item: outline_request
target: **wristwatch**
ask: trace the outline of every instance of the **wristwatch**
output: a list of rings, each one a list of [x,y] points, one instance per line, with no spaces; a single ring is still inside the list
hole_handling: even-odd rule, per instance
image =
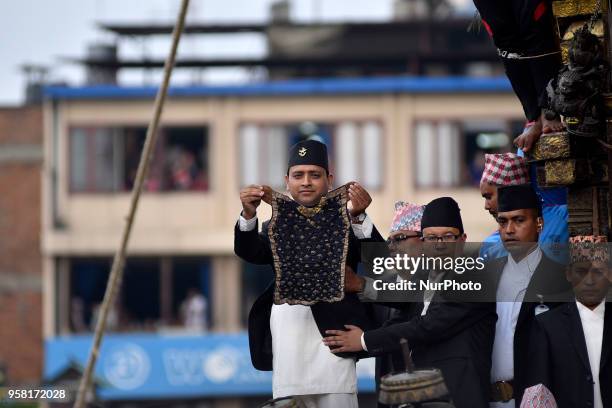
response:
[[[351,219],[352,223],[361,224],[366,219],[366,215],[364,211],[363,213],[362,213],[355,217],[351,217]]]

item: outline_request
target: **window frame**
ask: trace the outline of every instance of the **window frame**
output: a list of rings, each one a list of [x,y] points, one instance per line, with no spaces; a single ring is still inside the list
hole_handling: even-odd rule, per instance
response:
[[[66,190],[69,196],[108,196],[127,195],[131,194],[132,189],[122,190],[104,190],[88,187],[84,189],[75,189],[72,182],[73,160],[72,134],[77,128],[89,132],[94,132],[98,129],[107,129],[116,132],[120,130],[142,128],[147,129],[149,124],[143,123],[134,123],[130,122],[122,123],[115,122],[111,123],[104,123],[74,122],[66,126],[65,140],[66,166],[66,172],[63,179],[66,184]],[[170,128],[202,128],[205,132],[205,138],[204,145],[207,147],[206,156],[201,159],[208,164],[208,169],[203,168],[203,171],[208,174],[208,187],[204,190],[170,190],[148,191],[143,186],[142,195],[155,194],[153,195],[180,194],[208,194],[212,192],[213,188],[213,156],[211,149],[214,127],[209,121],[204,122],[194,122],[180,123],[172,122],[166,123],[158,128],[157,143],[164,142],[163,150],[165,147],[165,129]],[[122,177],[125,177],[125,156],[124,159],[123,173]],[[117,160],[115,153],[113,151],[113,161]],[[117,143],[113,140],[113,144]],[[151,170],[149,167],[149,175]]]
[[[235,128],[235,141],[237,156],[235,171],[238,176],[236,181],[238,189],[242,188],[247,185],[243,183],[242,176],[244,170],[241,158],[242,153],[241,134],[241,129],[246,126],[256,126],[259,130],[276,126],[296,126],[305,122],[312,122],[316,124],[328,125],[333,128],[333,133],[332,137],[335,145],[336,132],[340,124],[348,122],[357,126],[361,129],[368,123],[375,123],[380,128],[380,184],[376,187],[364,186],[371,193],[379,193],[384,191],[388,183],[387,176],[386,159],[388,138],[387,125],[383,117],[377,116],[364,116],[362,117],[338,117],[330,118],[318,117],[305,119],[301,118],[275,119],[241,119],[237,121]],[[332,174],[336,176],[335,156],[329,157],[331,166],[333,170]],[[358,157],[362,152],[362,147],[359,145],[357,148]],[[334,189],[341,186],[334,180]],[[353,180],[356,181],[361,183],[361,180]]]
[[[440,184],[440,180],[439,171],[434,174],[434,183],[426,186],[419,185],[419,173],[417,159],[417,137],[416,130],[418,125],[422,123],[430,123],[436,130],[440,124],[445,123],[460,125],[460,137],[463,139],[460,144],[461,154],[460,162],[462,167],[459,171],[464,172],[465,168],[465,122],[474,121],[486,121],[495,120],[503,122],[512,140],[513,123],[525,122],[522,118],[515,116],[505,116],[488,117],[478,116],[452,117],[444,118],[437,116],[424,116],[415,118],[407,125],[410,133],[410,139],[408,157],[412,158],[407,162],[408,168],[412,175],[411,186],[415,191],[424,191],[446,189],[454,189],[458,190],[469,189],[474,189],[474,186],[462,182],[453,186],[444,186]],[[436,136],[433,150],[437,152],[436,148],[438,141]]]

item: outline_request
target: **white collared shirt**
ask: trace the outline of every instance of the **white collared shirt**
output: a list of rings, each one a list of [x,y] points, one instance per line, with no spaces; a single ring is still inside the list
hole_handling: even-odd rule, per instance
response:
[[[432,301],[436,291],[428,289],[424,291],[424,306],[420,316],[425,316]],[[445,274],[442,272],[437,272],[430,271],[428,277],[428,282],[431,284],[435,284],[440,282]]]
[[[519,314],[526,291],[534,272],[542,258],[542,251],[538,246],[517,264],[510,254],[501,276],[496,296],[497,301],[496,308],[498,319],[496,323],[496,327],[492,358],[491,382],[512,380],[514,376],[514,335]],[[490,408],[514,408],[516,404],[514,399],[507,402],[490,402]]]
[[[588,355],[593,383],[594,395],[594,408],[603,408],[603,405],[599,380],[600,364],[603,338],[605,307],[605,300],[592,310],[577,301],[576,302],[582,324]]]
[[[534,272],[542,259],[542,251],[538,245],[533,251],[517,263],[510,254],[502,273],[496,295],[497,302],[496,306],[498,317],[496,324],[495,338],[493,348],[491,378],[492,382],[513,380],[514,376],[514,335],[519,314],[526,291]]]
[[[339,357],[330,352],[329,348],[324,344],[311,310],[310,306],[281,304],[280,305],[272,304],[270,323],[272,338],[273,360],[273,398],[278,398],[294,395],[356,393],[357,381],[355,359]],[[367,215],[362,224],[352,224],[353,232],[358,239],[370,238],[373,227],[373,223]],[[257,226],[257,217],[247,220],[240,216],[239,227],[241,231],[251,231]]]
[[[351,224],[354,233],[357,239],[365,239],[370,238],[373,230],[373,223],[370,217],[367,214],[364,220],[361,224]],[[256,216],[248,220],[241,215],[239,217],[239,229],[244,232],[253,230],[256,227],[258,219]]]

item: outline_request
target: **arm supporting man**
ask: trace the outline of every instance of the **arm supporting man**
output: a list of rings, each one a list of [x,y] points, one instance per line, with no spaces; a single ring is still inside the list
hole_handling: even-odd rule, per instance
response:
[[[434,302],[430,307],[425,316],[417,316],[407,322],[392,325],[364,333],[364,342],[370,354],[375,355],[391,352],[400,351],[400,339],[406,338],[411,346],[438,342],[446,340],[469,327],[490,313],[491,303]]]
[[[417,316],[407,322],[395,324],[369,331],[363,332],[360,328],[347,326],[348,331],[327,330],[328,337],[324,338],[324,343],[330,347],[341,346],[331,350],[335,353],[367,350],[369,354],[375,356],[392,352],[400,351],[400,339],[406,338],[411,346],[422,344],[428,344],[443,341],[449,339],[481,319],[491,312],[492,303],[447,302],[433,302],[424,316]]]

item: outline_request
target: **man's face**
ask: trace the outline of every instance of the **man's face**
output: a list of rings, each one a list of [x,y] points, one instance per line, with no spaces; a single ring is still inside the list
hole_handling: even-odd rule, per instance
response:
[[[328,191],[333,182],[333,176],[327,174],[324,168],[314,165],[296,165],[289,168],[289,174],[285,177],[287,189],[295,201],[304,206],[313,206],[318,204],[320,200]]]
[[[486,182],[480,183],[480,192],[482,197],[484,198],[485,202],[484,208],[495,218],[497,217],[497,186]]]
[[[424,253],[430,257],[452,257],[461,253],[467,236],[461,233],[458,228],[452,227],[427,227],[422,230],[424,246]]]
[[[520,209],[517,210],[498,213],[497,220],[502,241],[507,250],[512,253],[524,251],[529,248],[538,241],[539,226],[542,222],[541,218],[537,216],[537,211],[533,209]]]
[[[398,254],[402,255],[405,254],[409,256],[419,256],[421,246],[420,233],[415,231],[407,230],[400,230],[393,232],[389,235],[388,242],[389,250],[392,257]]]
[[[587,261],[583,262],[574,263],[567,268],[566,276],[568,281],[572,284],[577,300],[588,307],[594,307],[600,304],[606,296],[612,282],[612,268],[602,261]]]

